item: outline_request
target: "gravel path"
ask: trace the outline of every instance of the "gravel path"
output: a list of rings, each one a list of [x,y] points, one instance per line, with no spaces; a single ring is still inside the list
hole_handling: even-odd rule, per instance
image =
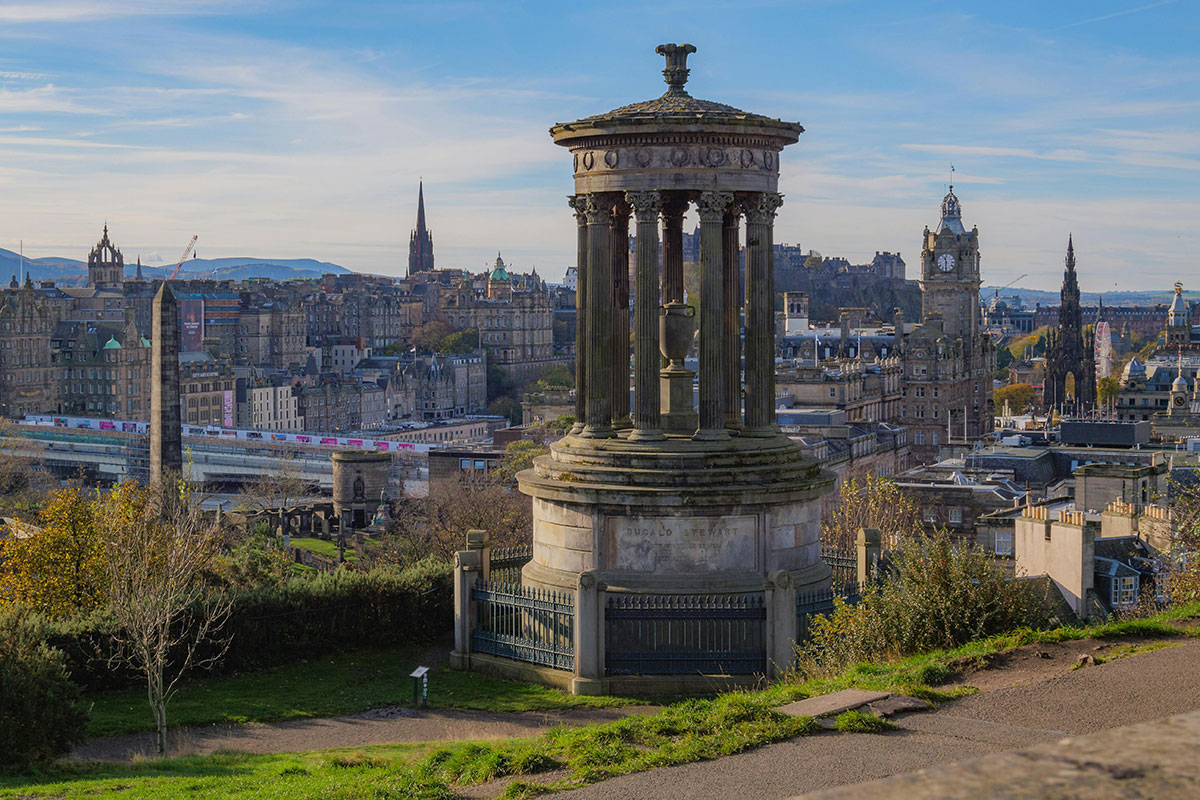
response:
[[[1145,653],[1074,671],[1060,664],[1054,668],[1031,665],[1030,681],[997,688],[945,705],[935,712],[909,715],[896,720],[903,730],[887,735],[821,735],[796,739],[722,759],[642,772],[550,797],[574,800],[728,800],[736,797],[775,800],[833,787],[904,773],[987,754],[1061,739],[1066,733],[1089,733],[1200,709],[1200,642],[1190,641],[1182,646]],[[1092,652],[1092,643],[1066,643],[1062,647],[1073,655]]]
[[[580,709],[549,712],[503,713],[467,710],[394,708],[379,709],[348,716],[248,725],[218,725],[172,731],[169,744],[172,755],[207,755],[221,750],[251,753],[280,753],[392,743],[467,740],[481,740],[534,736],[556,725],[580,725],[609,721],[633,714],[651,713],[657,709],[647,705],[607,709]],[[155,752],[154,733],[149,732],[94,740],[77,747],[72,753],[74,758],[110,761],[124,761]]]

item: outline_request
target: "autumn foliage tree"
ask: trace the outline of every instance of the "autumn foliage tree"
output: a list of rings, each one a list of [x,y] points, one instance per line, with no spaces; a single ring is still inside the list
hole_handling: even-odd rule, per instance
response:
[[[844,480],[840,486],[837,505],[821,526],[820,538],[822,546],[846,550],[853,548],[860,528],[876,528],[882,533],[884,547],[894,547],[905,538],[921,534],[925,530],[918,510],[910,495],[905,494],[893,481],[867,473],[864,477]]]
[[[93,611],[107,600],[106,540],[97,526],[95,497],[83,489],[67,488],[50,494],[39,514],[40,530],[31,528],[27,538],[10,537],[0,542],[0,603],[20,603],[55,619]]]

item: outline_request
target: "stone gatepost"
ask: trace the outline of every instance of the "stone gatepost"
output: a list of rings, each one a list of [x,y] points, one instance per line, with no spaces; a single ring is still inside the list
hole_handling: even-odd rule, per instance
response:
[[[480,571],[479,578],[485,582],[490,581],[490,536],[487,530],[471,529],[466,533],[467,549],[478,553],[480,561]]]
[[[857,559],[857,579],[860,584],[864,584],[874,580],[877,576],[881,555],[881,532],[875,528],[865,529],[860,528],[856,539]]]
[[[469,669],[471,636],[475,621],[471,593],[473,585],[479,575],[482,564],[481,550],[473,549],[457,552],[455,556],[453,576],[454,608],[454,648],[450,654],[450,666],[455,669]]]
[[[791,670],[795,659],[795,649],[798,627],[796,605],[797,592],[791,573],[785,570],[774,570],[769,572],[764,583],[766,614],[766,638],[767,678],[774,679],[782,676]]]
[[[606,585],[599,580],[599,573],[593,569],[579,573],[575,601],[574,641],[575,675],[571,682],[571,693],[575,695],[603,695],[604,661],[604,610],[606,595]]]

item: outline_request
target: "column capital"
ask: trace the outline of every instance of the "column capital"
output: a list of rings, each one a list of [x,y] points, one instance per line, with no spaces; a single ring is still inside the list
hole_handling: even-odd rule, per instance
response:
[[[663,200],[661,194],[657,191],[629,191],[625,193],[626,200],[633,209],[638,223],[655,223],[663,207]]]
[[[733,201],[733,194],[729,192],[709,191],[700,192],[698,203],[698,211],[701,222],[722,222],[727,209]]]
[[[689,204],[686,194],[681,192],[668,190],[659,192],[662,203],[661,213],[665,222],[672,219],[679,220],[685,214]]]
[[[773,219],[778,208],[782,205],[783,195],[779,193],[768,193],[758,193],[747,198],[743,205],[748,222],[763,224],[770,223]]]
[[[589,194],[584,196],[585,213],[589,224],[609,224],[611,220],[613,208],[613,204],[611,200],[595,194]]]
[[[587,199],[588,195],[567,195],[568,204],[572,209],[579,224],[586,224]]]

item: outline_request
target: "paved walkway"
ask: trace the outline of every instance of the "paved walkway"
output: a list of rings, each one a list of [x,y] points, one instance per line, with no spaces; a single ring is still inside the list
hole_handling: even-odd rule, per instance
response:
[[[370,711],[348,716],[248,725],[218,725],[172,731],[169,744],[172,755],[206,755],[220,750],[253,753],[281,753],[378,744],[433,741],[483,740],[534,736],[556,725],[580,725],[609,721],[633,714],[651,713],[658,709],[647,705],[607,709],[579,709],[548,712],[504,713],[466,710],[394,708]],[[73,756],[82,759],[123,761],[155,752],[154,733],[148,732],[95,740],[74,748]]]
[[[1057,741],[1068,734],[1091,733],[1200,709],[1200,641],[1181,646],[1142,654],[1016,686],[1000,688],[945,705],[936,712],[909,715],[896,719],[902,730],[886,735],[821,735],[796,739],[734,756],[629,775],[551,797],[573,800],[723,800],[736,797],[776,800],[843,785],[858,783],[1002,751]]]

